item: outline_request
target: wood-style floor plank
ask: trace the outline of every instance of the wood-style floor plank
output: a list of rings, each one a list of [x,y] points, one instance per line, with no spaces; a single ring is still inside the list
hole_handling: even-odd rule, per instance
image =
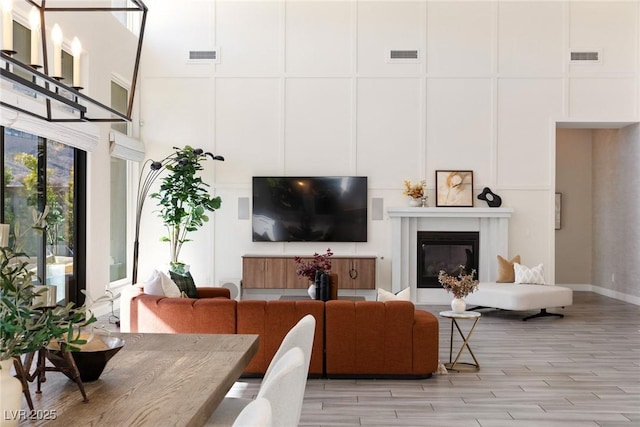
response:
[[[640,426],[640,307],[588,292],[574,292],[574,306],[548,310],[565,314],[565,318],[540,318],[522,322],[521,317],[530,313],[485,310],[469,343],[481,366],[480,371],[472,373],[450,373],[423,380],[328,380],[314,379],[308,381],[301,421],[302,426],[426,426],[449,427],[603,427]],[[440,317],[440,357],[442,361],[448,358],[450,322]],[[422,306],[435,314],[447,308],[442,306]],[[258,385],[260,380],[250,380]]]
[[[437,375],[425,380],[308,380],[300,424],[306,427],[345,426],[522,427],[625,427],[640,426],[640,307],[589,292],[574,292],[574,304],[569,307],[548,310],[565,314],[564,318],[539,318],[523,322],[521,318],[534,312],[514,312],[485,309],[469,344],[482,367],[478,372]],[[231,396],[252,398],[257,395],[260,379],[243,379],[234,386]],[[440,317],[440,360],[448,361],[450,320]],[[420,306],[436,315],[448,307],[442,306]]]

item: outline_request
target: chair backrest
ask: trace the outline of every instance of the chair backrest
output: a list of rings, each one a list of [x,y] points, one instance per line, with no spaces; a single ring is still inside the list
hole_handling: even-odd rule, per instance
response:
[[[272,411],[270,402],[265,398],[257,398],[251,401],[239,414],[231,427],[272,427]]]
[[[281,426],[286,427],[293,426],[297,426],[299,423],[306,385],[307,373],[305,366],[304,354],[300,348],[294,347],[286,352],[275,364],[269,377],[264,379],[258,393],[257,398],[265,398],[271,403],[272,417],[272,422],[274,426]]]
[[[273,358],[270,363],[264,376],[265,381],[268,378],[273,367],[282,356],[291,348],[298,347],[302,350],[304,355],[305,371],[308,373],[311,355],[315,332],[316,321],[313,315],[308,314],[301,319],[297,324],[293,326],[284,338]]]

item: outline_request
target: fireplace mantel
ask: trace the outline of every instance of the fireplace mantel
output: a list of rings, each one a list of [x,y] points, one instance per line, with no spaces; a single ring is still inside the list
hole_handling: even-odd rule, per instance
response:
[[[444,207],[429,208],[417,207],[394,207],[387,210],[392,226],[391,248],[392,258],[392,291],[397,292],[409,286],[414,302],[435,302],[432,296],[421,298],[421,294],[426,295],[429,290],[425,289],[418,290],[416,286],[417,278],[417,231],[478,231],[480,235],[480,255],[478,271],[480,281],[494,281],[497,273],[496,255],[509,256],[508,249],[508,230],[509,220],[513,212],[513,208],[466,208]],[[438,303],[446,302],[448,297],[444,294],[444,290],[436,289],[442,296],[436,298]]]

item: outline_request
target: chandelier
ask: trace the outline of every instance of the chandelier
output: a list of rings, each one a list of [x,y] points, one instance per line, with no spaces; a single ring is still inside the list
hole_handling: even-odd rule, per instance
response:
[[[131,118],[146,19],[148,9],[141,0],[121,0],[122,6],[115,6],[112,0],[94,0],[79,2],[71,2],[62,0],[21,0],[18,10],[14,10],[13,0],[0,0],[2,19],[2,38],[0,70],[2,81],[0,106],[51,122],[130,122]],[[62,71],[63,57],[63,36],[61,26],[56,23],[49,28],[47,19],[53,17],[52,22],[62,14],[75,14],[72,22],[67,18],[65,22],[83,23],[85,14],[104,13],[120,13],[126,16],[133,12],[136,16],[135,20],[139,25],[135,55],[130,82],[126,111],[119,111],[87,94],[82,86],[81,71],[82,46],[78,37],[74,37],[70,45],[72,56],[72,78],[64,80]],[[21,56],[14,45],[14,20],[17,16],[30,28],[29,55],[23,52]],[[96,37],[107,38],[109,34],[100,34],[101,28],[94,28]],[[47,49],[52,46],[51,56]],[[95,56],[101,53],[92,52]],[[112,58],[118,61],[122,58]]]

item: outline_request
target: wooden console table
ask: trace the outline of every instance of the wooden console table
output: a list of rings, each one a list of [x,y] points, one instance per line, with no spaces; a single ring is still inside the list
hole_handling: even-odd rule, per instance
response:
[[[113,333],[126,341],[123,349],[110,360],[98,381],[84,383],[89,403],[84,403],[76,384],[62,374],[48,374],[41,393],[34,398],[34,411],[30,412],[25,404],[23,408],[26,415],[31,414],[31,419],[22,419],[20,425],[103,426],[201,426],[206,422],[258,350],[258,335],[186,334],[135,334]]]
[[[309,281],[305,278],[296,275],[297,264],[293,255],[243,255],[242,260],[242,285],[244,289],[308,289]],[[368,256],[339,256],[333,255],[331,259],[331,273],[338,275],[339,289],[376,289],[375,283],[376,275],[376,256],[372,255]],[[301,257],[308,262],[313,257]]]

